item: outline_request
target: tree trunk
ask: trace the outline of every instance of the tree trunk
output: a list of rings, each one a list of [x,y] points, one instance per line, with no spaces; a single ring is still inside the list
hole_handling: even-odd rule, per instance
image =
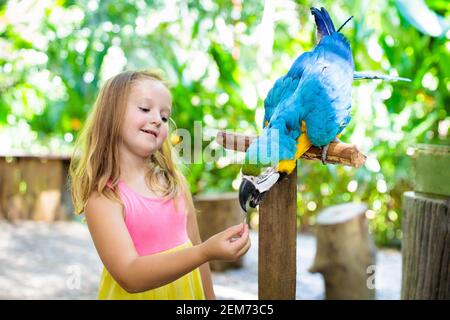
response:
[[[410,191],[403,194],[403,217],[402,228],[403,232],[402,253],[402,282],[401,299],[450,299],[450,198],[418,193]]]
[[[222,194],[200,195],[194,197],[194,203],[195,207],[198,212],[198,221],[199,229],[202,241],[206,240],[217,233],[223,231],[229,227],[243,222],[245,216],[239,204],[237,193],[224,193]],[[223,261],[215,260],[210,262],[210,266],[213,271],[223,271],[227,269],[242,267],[243,263],[242,257],[235,261]]]
[[[296,250],[297,228],[296,212],[297,190],[297,174],[296,169],[284,179],[273,186],[265,196],[259,206],[259,252],[258,283],[259,299],[263,300],[274,299],[295,299],[296,287]]]
[[[317,250],[315,260],[309,271],[314,273],[318,272],[322,274],[325,282],[326,299],[338,300],[345,299],[374,299],[375,295],[375,251],[373,242],[368,232],[368,227],[365,215],[367,208],[365,204],[346,203],[328,208],[317,216],[316,225]]]

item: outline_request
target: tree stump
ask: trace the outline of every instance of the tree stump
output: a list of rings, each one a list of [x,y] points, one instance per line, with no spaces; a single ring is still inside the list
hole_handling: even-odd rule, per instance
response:
[[[317,241],[317,250],[314,263],[309,271],[315,273],[321,273],[325,281],[326,299],[336,300],[347,299],[374,299],[375,295],[374,273],[375,269],[375,248],[368,231],[367,221],[365,215],[367,208],[365,204],[347,203],[330,207],[321,212],[317,217],[315,229]]]
[[[296,289],[296,251],[297,229],[296,204],[297,204],[297,172],[296,168],[291,174],[273,186],[265,196],[259,206],[259,231],[258,233],[259,241],[258,290],[259,300],[271,300],[276,299],[280,300],[295,299]]]
[[[450,198],[437,196],[410,191],[403,194],[403,215],[402,228],[403,232],[402,251],[402,282],[401,299],[450,299]]]
[[[194,197],[194,203],[195,207],[198,212],[197,216],[200,234],[202,241],[204,241],[215,234],[224,230],[229,227],[243,222],[245,216],[240,207],[237,193],[231,192],[229,193],[198,195]],[[210,266],[213,271],[223,271],[232,268],[239,268],[243,266],[243,259],[241,258],[235,261],[223,261],[215,260],[210,262]]]

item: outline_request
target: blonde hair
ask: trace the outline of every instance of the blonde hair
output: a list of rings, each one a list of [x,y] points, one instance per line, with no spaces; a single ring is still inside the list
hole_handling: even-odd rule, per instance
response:
[[[168,84],[158,72],[152,71],[126,71],[115,76],[107,81],[100,91],[94,106],[76,142],[69,170],[71,193],[75,214],[81,214],[84,210],[89,197],[95,192],[122,204],[116,187],[119,181],[120,172],[119,163],[119,147],[121,139],[121,131],[123,119],[125,114],[128,96],[133,82],[143,79],[150,79],[161,82],[169,89]],[[146,180],[151,189],[161,196],[169,199],[184,195],[187,207],[195,211],[192,199],[186,179],[177,166],[176,159],[170,139],[166,139],[159,150],[151,155],[148,162],[149,169]]]

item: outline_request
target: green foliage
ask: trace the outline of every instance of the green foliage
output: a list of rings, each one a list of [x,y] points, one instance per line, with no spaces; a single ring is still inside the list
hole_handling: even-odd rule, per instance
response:
[[[174,119],[178,128],[185,128],[194,136],[194,121],[202,121],[206,136],[201,146],[221,150],[210,144],[217,128],[253,133],[261,130],[263,100],[273,82],[286,71],[297,56],[314,45],[314,24],[308,8],[318,3],[311,1],[222,1],[195,0],[170,2],[160,1],[84,1],[56,1],[50,4],[29,1],[0,3],[0,129],[10,134],[8,147],[29,148],[56,139],[69,146],[76,137],[103,81],[126,68],[161,68],[172,83]],[[387,245],[398,244],[400,239],[401,194],[412,187],[410,148],[417,142],[449,144],[448,130],[450,119],[448,115],[449,95],[449,39],[424,36],[400,16],[393,0],[375,1],[326,0],[320,3],[328,9],[336,25],[340,25],[351,15],[356,16],[342,31],[350,40],[357,70],[374,70],[385,73],[394,72],[413,79],[413,83],[362,82],[355,84],[353,103],[353,119],[340,139],[356,144],[369,158],[364,168],[356,169],[299,161],[299,221],[306,225],[322,207],[349,201],[365,201],[370,207],[369,216],[377,243]],[[193,192],[222,192],[237,188],[240,166],[227,161],[233,154],[228,153],[217,162],[188,165],[187,175]],[[448,18],[449,7],[447,1],[426,1],[430,7]]]

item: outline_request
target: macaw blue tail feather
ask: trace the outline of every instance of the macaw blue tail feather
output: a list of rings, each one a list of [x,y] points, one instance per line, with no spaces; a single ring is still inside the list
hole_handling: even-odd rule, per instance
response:
[[[336,30],[332,21],[328,13],[325,8],[322,7],[320,10],[316,8],[312,7],[311,12],[314,17],[320,40],[323,36],[327,35],[331,35],[333,32],[337,31]]]
[[[411,82],[411,79],[402,77],[391,76],[369,72],[359,72],[355,71],[353,75],[353,79],[355,80],[368,79],[377,79],[395,81],[400,81]]]

